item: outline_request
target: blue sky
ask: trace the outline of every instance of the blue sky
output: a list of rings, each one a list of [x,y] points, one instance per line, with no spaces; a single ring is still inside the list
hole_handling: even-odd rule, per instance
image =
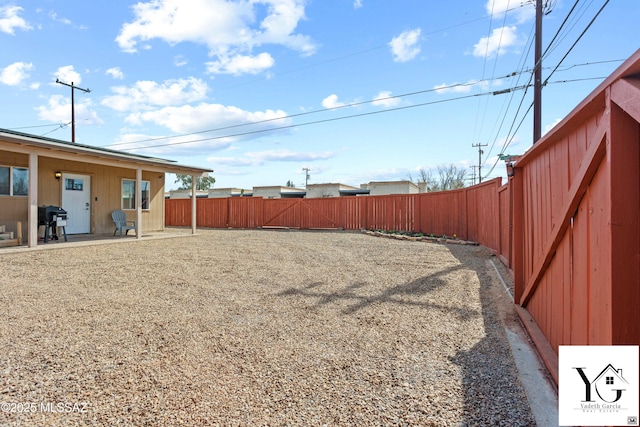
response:
[[[92,90],[88,93],[75,91],[76,142],[167,158],[186,164],[211,168],[218,188],[294,184],[304,187],[304,168],[310,169],[310,183],[341,183],[355,186],[372,181],[418,178],[420,169],[431,170],[451,163],[468,170],[479,161],[476,144],[486,144],[482,158],[484,178],[504,176],[504,163],[495,161],[499,153],[520,154],[532,146],[532,111],[525,115],[532,101],[532,88],[525,92],[533,63],[534,5],[526,0],[463,0],[443,2],[420,0],[206,0],[100,1],[0,1],[0,127],[71,141],[71,88],[55,83],[56,79]],[[543,25],[543,47],[549,50],[543,61],[543,128],[547,130],[568,113],[625,59],[639,48],[637,30],[640,2],[636,0],[611,0],[580,39],[581,35],[607,0],[547,0]],[[509,93],[492,93],[516,87]]]

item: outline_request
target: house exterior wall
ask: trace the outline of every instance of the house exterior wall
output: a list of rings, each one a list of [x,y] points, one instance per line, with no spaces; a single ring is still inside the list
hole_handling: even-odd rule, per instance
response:
[[[38,163],[38,206],[49,205],[62,206],[62,180],[55,179],[54,172],[71,173],[91,176],[91,223],[90,228],[92,234],[112,233],[114,228],[110,213],[116,209],[121,209],[121,193],[122,179],[136,179],[136,170],[87,163],[75,161],[49,158],[40,156]],[[143,210],[142,232],[159,231],[164,230],[164,173],[143,171],[142,180],[150,182],[150,199],[149,210]],[[28,196],[0,196],[0,225],[6,225],[9,231],[15,231],[17,221],[23,222],[23,239],[27,239]],[[0,165],[11,166],[28,167],[28,155],[0,150]],[[127,220],[136,221],[136,210],[125,210]]]
[[[380,195],[403,194],[415,194],[419,193],[419,187],[415,184],[409,181],[397,181],[393,182],[371,182],[366,186],[370,191],[370,196]]]
[[[358,188],[337,183],[335,184],[313,184],[308,186],[306,193],[306,198],[318,198],[337,197],[341,197],[341,191],[348,190],[358,190]]]
[[[54,176],[57,171],[61,172],[63,179],[67,175],[85,175],[90,176],[89,199],[74,197],[69,199],[80,200],[81,206],[62,207],[73,216],[84,209],[86,201],[90,209],[89,224],[83,223],[80,231],[92,233],[110,233],[113,228],[110,213],[116,209],[122,209],[122,180],[126,178],[136,182],[149,182],[148,194],[142,194],[146,209],[139,208],[126,211],[127,219],[137,222],[136,238],[141,238],[144,231],[159,231],[164,229],[164,187],[165,173],[184,174],[195,176],[205,176],[213,170],[198,167],[183,165],[165,159],[129,153],[32,135],[0,128],[0,165],[28,168],[28,195],[24,197],[0,197],[0,210],[7,219],[5,223],[10,221],[23,223],[23,237],[30,248],[38,245],[38,207],[44,205],[61,205],[62,198],[68,194],[63,191],[63,183]],[[196,214],[192,216],[192,233],[196,232]],[[23,207],[26,202],[26,215]]]
[[[46,158],[41,158],[39,162],[39,180],[38,185],[39,205],[60,205],[62,196],[62,181],[54,179],[54,172],[59,171],[66,173],[82,174],[91,176],[91,233],[100,234],[113,232],[113,223],[111,217],[111,211],[122,208],[121,201],[122,179],[136,180],[136,170],[84,163],[66,160]],[[150,199],[149,210],[143,210],[142,231],[147,232],[164,230],[164,223],[163,202],[164,196],[164,173],[143,171],[142,180],[150,182]],[[136,215],[136,210],[124,210],[127,216],[127,220],[135,221]]]
[[[170,191],[170,195],[169,198],[172,199],[190,199],[192,194],[192,190],[186,189],[188,190],[174,190]],[[207,197],[208,192],[204,191],[198,190],[196,192],[196,197]]]
[[[207,198],[223,198],[235,196],[239,196],[252,192],[237,188],[217,188],[213,189],[209,189]]]
[[[336,197],[340,197],[340,190],[339,185],[335,184],[325,185],[318,184],[320,185],[309,185],[306,192],[306,198],[317,198]]]
[[[0,225],[5,225],[7,230],[15,233],[17,230],[17,222],[20,221],[23,223],[23,237],[25,234],[25,228],[28,211],[28,196],[8,196],[0,195]],[[0,150],[0,165],[12,167],[28,167],[28,156],[24,154],[11,152]]]
[[[280,194],[281,188],[279,187],[253,187],[253,197],[261,197],[269,199],[276,198],[280,198]]]
[[[266,199],[291,198],[300,198],[305,191],[304,189],[292,188],[293,187],[271,186],[264,186],[260,187],[253,187],[253,197],[262,197]]]

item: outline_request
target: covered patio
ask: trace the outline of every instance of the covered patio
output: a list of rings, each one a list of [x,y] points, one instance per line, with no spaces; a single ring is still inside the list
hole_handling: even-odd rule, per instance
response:
[[[135,222],[135,238],[140,239],[146,234],[164,231],[165,215],[164,207],[165,173],[190,175],[193,181],[210,173],[210,169],[179,164],[170,160],[151,157],[31,135],[8,130],[0,129],[0,224],[16,237],[22,234],[22,243],[29,247],[36,247],[44,226],[39,218],[38,207],[53,206],[62,208],[68,215],[65,230],[67,237],[86,236],[94,239],[100,236],[107,237],[113,233],[114,225],[111,214],[114,210],[123,210],[127,220]],[[196,232],[196,200],[193,196],[191,232]]]

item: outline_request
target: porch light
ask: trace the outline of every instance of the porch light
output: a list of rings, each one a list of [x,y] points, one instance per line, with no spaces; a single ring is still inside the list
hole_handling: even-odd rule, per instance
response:
[[[57,172],[54,172],[54,175],[57,180],[61,180],[60,179],[62,175],[63,174],[59,171],[55,171]]]

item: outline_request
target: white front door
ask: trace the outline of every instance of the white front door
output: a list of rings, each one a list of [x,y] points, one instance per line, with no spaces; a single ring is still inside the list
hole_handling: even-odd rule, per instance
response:
[[[91,198],[90,187],[90,176],[74,174],[63,173],[62,180],[62,207],[67,213],[67,218],[66,234],[83,234],[90,233],[90,204]]]

